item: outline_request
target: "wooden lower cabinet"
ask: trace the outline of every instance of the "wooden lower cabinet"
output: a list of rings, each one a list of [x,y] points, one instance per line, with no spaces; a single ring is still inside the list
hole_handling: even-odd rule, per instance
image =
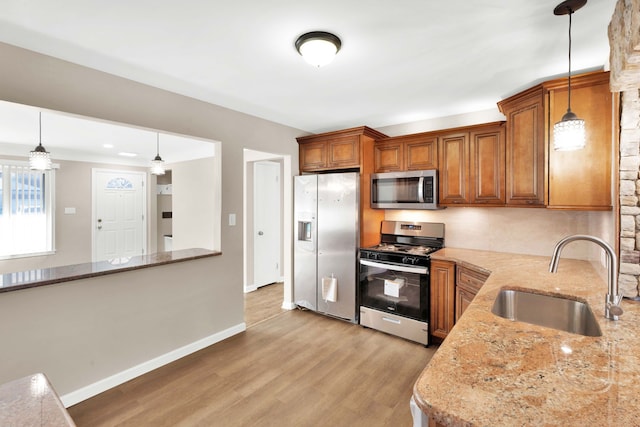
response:
[[[457,322],[469,305],[488,277],[488,273],[464,267],[458,266],[456,270],[455,310],[455,321]]]
[[[483,270],[474,269],[466,266],[457,266],[455,262],[440,260],[432,260],[430,272],[430,336],[442,341],[448,334],[467,308],[490,274]]]
[[[456,267],[455,263],[449,261],[435,260],[431,260],[430,283],[430,325],[429,327],[431,336],[441,339],[445,338],[453,327],[455,319],[454,313],[455,301],[455,271]]]

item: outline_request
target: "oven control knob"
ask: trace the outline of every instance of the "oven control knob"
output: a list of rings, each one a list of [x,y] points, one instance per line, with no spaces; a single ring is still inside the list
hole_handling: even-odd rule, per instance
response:
[[[403,257],[402,263],[407,264],[415,265],[418,263],[418,259],[414,257]]]

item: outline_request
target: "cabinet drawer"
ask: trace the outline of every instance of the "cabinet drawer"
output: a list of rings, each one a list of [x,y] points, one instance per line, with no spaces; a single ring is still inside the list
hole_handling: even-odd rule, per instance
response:
[[[456,285],[461,286],[469,290],[477,292],[482,286],[490,274],[483,272],[463,267],[458,267],[456,271]]]

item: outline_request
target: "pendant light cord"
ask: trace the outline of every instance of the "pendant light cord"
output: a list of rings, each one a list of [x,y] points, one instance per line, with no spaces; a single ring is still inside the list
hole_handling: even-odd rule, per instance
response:
[[[42,146],[42,132],[41,115],[41,110],[39,113],[39,146]]]
[[[568,83],[568,111],[571,111],[570,104],[571,106],[571,60],[572,40],[571,33],[572,21],[572,17],[573,11],[568,7],[569,13],[569,25],[568,38],[569,42],[568,57],[569,66]]]

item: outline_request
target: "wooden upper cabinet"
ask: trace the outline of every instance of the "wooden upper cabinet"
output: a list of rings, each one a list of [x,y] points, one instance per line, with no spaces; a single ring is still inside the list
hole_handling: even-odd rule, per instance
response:
[[[300,166],[301,171],[317,171],[330,169],[351,168],[355,168],[359,167],[359,140],[357,136],[350,136],[332,139],[328,141],[312,142],[303,143],[299,144]]]
[[[587,145],[584,149],[565,152],[553,151],[553,125],[560,120],[567,110],[568,78],[547,81],[498,103],[499,110],[507,117],[506,156],[506,205],[546,207],[555,209],[602,210],[612,209],[612,157],[618,146],[619,112],[619,96],[609,91],[609,72],[598,71],[572,77],[571,108],[578,117],[585,120]]]
[[[393,172],[402,171],[404,168],[404,146],[401,141],[391,140],[387,140],[383,142],[376,142],[374,146],[374,173],[387,172]]]
[[[572,111],[581,119],[585,120],[586,140],[585,148],[573,151],[553,151],[553,125],[560,120],[567,110],[567,78],[543,84],[548,91],[546,99],[549,113],[548,180],[548,207],[558,209],[574,209],[607,210],[612,208],[611,174],[612,152],[617,146],[617,139],[611,131],[619,127],[618,96],[611,93],[609,86],[609,73],[598,72],[572,77],[571,103]]]
[[[447,134],[438,135],[439,147],[439,202],[443,205],[474,205],[501,206],[505,204],[505,142],[506,138],[504,121],[462,128]]]
[[[430,133],[414,134],[398,137],[387,138],[376,141],[374,148],[375,156],[375,164],[374,169],[376,173],[383,172],[392,172],[412,170],[420,170],[437,169],[437,137]]]
[[[422,137],[415,140],[406,140],[404,149],[405,155],[405,166],[406,170],[424,170],[437,169],[438,164],[437,147],[437,137],[433,136],[426,137]]]
[[[506,205],[541,207],[545,204],[544,190],[545,158],[544,133],[545,128],[544,119],[543,89],[540,85],[504,100],[498,103],[499,110],[507,117],[506,126]]]
[[[317,172],[330,170],[353,169],[360,169],[363,164],[371,164],[368,158],[373,156],[371,145],[375,139],[385,138],[386,135],[364,126],[344,130],[296,138],[299,144],[299,167],[301,172]]]
[[[299,145],[299,154],[300,170],[303,171],[318,170],[326,168],[327,162],[327,155],[326,143],[322,142],[311,142]]]
[[[466,204],[470,202],[469,193],[469,133],[462,132],[445,135],[439,138],[440,143],[439,146],[439,203],[444,205],[449,204]]]
[[[470,193],[470,201],[475,204],[500,205],[505,205],[505,141],[506,135],[504,123],[494,127],[471,132],[469,140],[470,147],[469,152],[470,171],[469,175],[470,181],[469,189]]]

